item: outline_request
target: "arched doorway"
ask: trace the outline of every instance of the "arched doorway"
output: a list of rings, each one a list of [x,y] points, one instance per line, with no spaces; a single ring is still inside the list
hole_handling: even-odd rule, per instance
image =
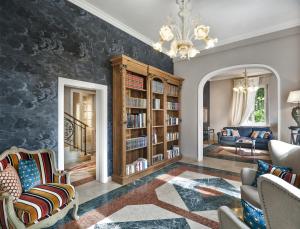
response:
[[[266,69],[273,73],[277,80],[277,96],[278,118],[278,138],[280,141],[281,129],[281,105],[280,101],[281,95],[281,84],[280,77],[276,70],[269,66],[260,64],[247,64],[243,65],[237,65],[224,68],[216,70],[207,74],[203,77],[199,83],[198,88],[198,100],[197,119],[198,123],[197,134],[198,143],[197,149],[198,147],[197,154],[197,160],[202,162],[203,158],[203,105],[203,92],[205,83],[209,80],[215,76],[225,72],[227,71],[244,68],[259,68]]]

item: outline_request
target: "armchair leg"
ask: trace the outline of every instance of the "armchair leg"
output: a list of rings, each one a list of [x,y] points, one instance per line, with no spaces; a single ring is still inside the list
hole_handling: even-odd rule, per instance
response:
[[[73,207],[72,216],[72,217],[74,220],[78,220],[79,218],[78,213],[77,215],[79,204],[78,193],[76,193],[76,197],[74,201],[75,201],[75,203]]]

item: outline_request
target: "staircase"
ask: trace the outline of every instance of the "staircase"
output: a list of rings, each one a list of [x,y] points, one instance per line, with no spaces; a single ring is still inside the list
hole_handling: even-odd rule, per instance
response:
[[[64,142],[65,146],[64,150],[65,156],[65,164],[67,167],[72,164],[84,161],[89,160],[91,159],[91,155],[87,153],[87,149],[86,144],[87,144],[86,137],[86,129],[88,125],[69,114],[65,112],[64,115]]]

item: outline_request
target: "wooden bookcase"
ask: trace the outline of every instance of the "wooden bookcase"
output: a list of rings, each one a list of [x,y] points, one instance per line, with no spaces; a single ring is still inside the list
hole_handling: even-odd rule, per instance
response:
[[[145,64],[123,55],[111,59],[113,70],[113,174],[112,179],[118,183],[125,184],[144,176],[171,163],[173,163],[181,159],[180,150],[180,124],[181,120],[180,103],[180,95],[183,79],[172,75],[157,68]]]

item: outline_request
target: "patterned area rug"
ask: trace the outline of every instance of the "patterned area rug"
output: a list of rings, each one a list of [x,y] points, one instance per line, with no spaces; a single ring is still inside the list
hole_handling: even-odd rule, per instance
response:
[[[80,219],[74,222],[69,215],[51,228],[103,228],[108,229],[119,228],[158,228],[162,229],[173,228],[198,228],[202,229],[213,228],[218,228],[218,224],[217,209],[223,205],[227,205],[240,215],[240,193],[239,188],[241,184],[239,174],[221,170],[177,162],[132,183],[116,189],[80,205],[79,210]]]
[[[213,144],[215,145],[210,145],[204,148],[204,156],[209,157],[217,158],[227,160],[228,160],[251,163],[257,163],[257,160],[262,160],[271,163],[271,160],[269,152],[265,150],[261,150],[257,149],[253,153],[253,155],[251,155],[251,149],[246,148],[242,148],[242,150],[238,149],[237,153],[235,147],[223,146],[219,146],[221,145]]]

